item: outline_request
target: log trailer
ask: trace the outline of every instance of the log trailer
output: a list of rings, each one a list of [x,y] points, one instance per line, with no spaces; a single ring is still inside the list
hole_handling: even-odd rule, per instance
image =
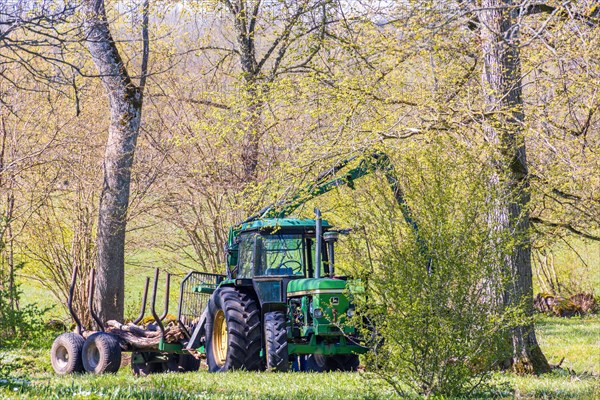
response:
[[[121,351],[132,351],[132,367],[135,374],[145,374],[163,371],[188,371],[198,369],[200,355],[205,355],[209,371],[216,372],[236,369],[286,371],[290,369],[306,371],[355,371],[359,363],[358,355],[367,352],[350,320],[354,313],[352,289],[346,277],[337,275],[335,267],[335,245],[340,235],[348,234],[350,230],[336,229],[323,219],[319,210],[315,208],[315,219],[290,218],[290,214],[307,201],[343,185],[354,188],[354,181],[375,171],[383,172],[406,221],[412,227],[422,250],[424,246],[401,190],[392,163],[385,154],[377,153],[362,157],[357,166],[337,176],[356,156],[339,162],[289,199],[268,206],[231,228],[225,245],[226,259],[225,275],[192,271],[181,281],[177,315],[168,319],[169,277],[168,273],[164,312],[158,316],[155,304],[159,273],[156,269],[151,302],[152,323],[142,328],[138,324],[143,320],[149,283],[147,278],[139,317],[131,323],[124,325],[114,321],[101,322],[93,311],[94,273],[90,275],[89,310],[100,331],[85,330],[73,309],[72,299],[77,271],[74,271],[69,300],[69,308],[77,326],[76,332],[63,334],[56,338],[51,350],[52,365],[58,374],[88,371],[93,373],[116,372],[121,365]]]

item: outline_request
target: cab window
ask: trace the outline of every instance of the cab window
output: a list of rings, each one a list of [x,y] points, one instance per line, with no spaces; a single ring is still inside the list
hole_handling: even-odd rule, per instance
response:
[[[271,235],[265,235],[261,238],[260,251],[261,258],[257,270],[257,275],[304,275],[304,255],[303,236],[300,234],[273,234]]]
[[[237,278],[250,278],[254,275],[253,271],[254,263],[253,257],[254,243],[256,234],[240,234],[239,252],[238,265],[238,269]]]

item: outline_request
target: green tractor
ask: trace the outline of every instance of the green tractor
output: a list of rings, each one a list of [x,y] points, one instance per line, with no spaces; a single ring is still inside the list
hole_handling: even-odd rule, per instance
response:
[[[291,360],[297,369],[310,370],[357,370],[359,354],[368,350],[357,343],[355,329],[345,322],[354,314],[354,308],[348,297],[346,278],[335,275],[334,246],[340,233],[320,218],[320,212],[316,209],[317,219],[277,218],[264,218],[246,222],[231,230],[227,250],[227,276],[213,293],[208,303],[204,333],[207,362],[210,371],[224,371],[230,369],[258,370],[264,367],[270,370],[287,371]]]
[[[377,170],[383,172],[407,223],[413,228],[422,250],[426,251],[398,184],[393,167],[387,156],[378,153],[363,158],[356,167],[339,176],[339,172],[356,158],[344,159],[289,199],[268,206],[230,229],[225,251],[227,255],[226,270],[224,275],[192,271],[181,280],[177,316],[168,319],[170,277],[167,273],[164,311],[159,315],[155,307],[159,272],[156,268],[151,300],[152,324],[142,327],[136,325],[144,319],[149,282],[147,278],[139,317],[127,325],[102,322],[94,312],[93,301],[95,275],[92,269],[89,281],[89,311],[99,330],[86,330],[73,308],[73,295],[76,284],[77,268],[73,273],[68,304],[77,328],[76,332],[62,334],[55,341],[51,351],[52,364],[58,375],[84,371],[95,373],[116,372],[121,364],[121,351],[132,351],[131,363],[135,374],[145,374],[163,371],[189,371],[198,369],[200,355],[205,352],[209,370],[215,372],[236,369],[286,371],[290,368],[307,371],[357,370],[359,362],[358,355],[368,351],[351,322],[355,310],[352,300],[352,293],[360,292],[360,285],[351,285],[346,277],[336,274],[335,249],[338,238],[350,231],[337,229],[321,218],[320,210],[315,209],[315,219],[290,218],[291,213],[309,200],[345,184],[353,189],[355,180]],[[160,335],[156,344],[148,345],[148,337],[156,337],[158,331]],[[145,338],[142,342],[131,338],[136,332]],[[175,328],[181,335],[172,336]]]
[[[356,168],[335,179],[329,178],[349,163],[353,158],[339,163],[289,200],[268,206],[231,229],[225,250],[227,254],[226,276],[219,280],[216,289],[201,285],[197,290],[211,295],[200,323],[196,325],[187,349],[193,349],[203,345],[209,370],[214,372],[234,369],[287,371],[291,366],[298,370],[321,371],[332,370],[355,371],[359,363],[358,355],[369,350],[360,343],[355,327],[349,323],[354,311],[347,277],[335,275],[335,245],[340,235],[345,234],[350,230],[336,230],[327,221],[322,220],[320,211],[315,208],[315,219],[289,218],[290,214],[299,206],[309,200],[342,185],[353,187],[354,180],[379,169],[384,172],[406,220],[416,231],[417,227],[399,189],[392,165],[386,155],[375,154],[363,159]]]

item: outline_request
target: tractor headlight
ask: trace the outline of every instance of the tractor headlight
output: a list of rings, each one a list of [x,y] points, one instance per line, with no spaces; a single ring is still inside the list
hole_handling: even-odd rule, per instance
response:
[[[355,315],[355,311],[354,308],[350,308],[346,311],[346,315],[350,318],[351,318]]]
[[[317,308],[313,310],[313,316],[316,318],[322,318],[323,316],[323,312],[321,308]]]

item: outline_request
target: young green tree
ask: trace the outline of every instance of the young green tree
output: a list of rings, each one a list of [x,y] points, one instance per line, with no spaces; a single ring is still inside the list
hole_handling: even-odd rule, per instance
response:
[[[365,65],[365,69],[378,70],[380,75],[373,86],[356,86],[351,90],[381,104],[382,121],[393,113],[389,105],[403,101],[393,134],[384,131],[383,137],[390,140],[409,137],[431,131],[451,137],[466,145],[465,151],[479,152],[482,164],[494,166],[495,172],[490,181],[490,200],[498,206],[490,211],[490,230],[514,234],[511,254],[506,256],[499,265],[498,273],[510,273],[511,281],[500,301],[509,309],[519,305],[527,317],[520,326],[510,330],[510,339],[513,345],[512,366],[517,372],[544,372],[549,368],[535,338],[532,323],[531,227],[529,213],[535,211],[532,221],[545,227],[559,228],[591,238],[590,227],[598,227],[597,203],[581,190],[563,191],[551,186],[569,174],[569,162],[563,162],[565,169],[552,171],[543,182],[537,178],[536,198],[531,199],[532,161],[526,157],[534,153],[534,170],[547,170],[548,159],[537,157],[560,139],[547,136],[548,125],[563,119],[578,128],[570,130],[580,135],[598,122],[593,104],[596,87],[594,80],[584,81],[595,74],[589,67],[594,51],[594,32],[598,28],[595,3],[562,6],[516,1],[481,2],[471,3],[449,1],[441,3],[398,2],[392,7],[379,7],[373,2],[362,2],[345,26],[349,33],[340,32],[340,42],[351,43],[357,59]],[[573,99],[559,106],[546,101],[547,93],[560,92],[560,83],[545,76],[562,65],[571,65],[570,76],[575,77],[576,68],[581,69],[581,89],[588,107],[573,107]],[[551,221],[538,217],[539,213],[550,214],[548,205],[549,194],[558,201],[549,203],[553,209],[561,209],[569,220]],[[567,49],[575,43],[582,51],[557,53],[542,59],[536,54],[559,44]],[[577,163],[583,172],[597,163],[593,157],[584,158],[577,156]],[[586,217],[579,223],[568,210],[579,207]],[[578,174],[580,185],[598,185],[591,177]],[[596,147],[596,140],[587,138],[583,149]],[[568,138],[560,142],[560,148],[574,149]],[[530,85],[540,88],[539,92],[523,91]],[[379,41],[368,41],[366,31]],[[553,105],[554,116],[547,112],[549,104]],[[533,142],[535,146],[532,153],[525,151]],[[499,254],[505,254],[502,247],[498,246]],[[396,65],[390,65],[390,59],[396,59]],[[537,137],[538,129],[546,136]],[[579,184],[572,184],[566,187],[578,188]],[[574,85],[570,82],[561,89]]]
[[[237,110],[240,114],[238,125],[241,132],[241,149],[240,153],[241,171],[240,182],[252,182],[256,180],[261,157],[260,150],[260,140],[270,128],[265,125],[263,116],[274,84],[286,74],[303,73],[309,71],[313,60],[320,50],[327,25],[331,23],[331,9],[336,3],[329,0],[311,0],[266,2],[259,0],[222,0],[218,2],[227,10],[226,20],[236,41],[227,40],[228,45],[222,46],[214,44],[204,47],[209,50],[232,53],[237,59],[239,67],[239,82],[243,107]],[[217,13],[213,13],[214,17],[219,18]]]

